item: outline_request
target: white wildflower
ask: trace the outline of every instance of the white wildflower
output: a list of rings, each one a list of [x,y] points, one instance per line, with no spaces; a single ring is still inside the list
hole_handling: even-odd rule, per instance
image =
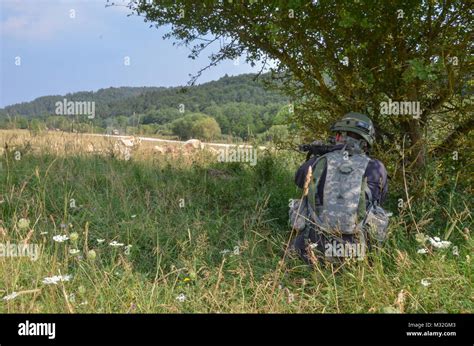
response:
[[[432,246],[433,246],[436,248],[448,248],[451,244],[451,242],[449,241],[441,241],[439,237],[435,237],[433,238],[429,237],[428,239]]]
[[[11,300],[15,298],[19,295],[17,292],[12,292],[11,294],[3,297],[2,299],[5,301]]]
[[[115,247],[121,247],[125,245],[123,243],[119,243],[116,241],[111,241],[113,242],[109,243],[110,246]]]
[[[71,279],[71,275],[63,275],[65,276],[60,275],[58,276],[47,277],[42,280],[43,285],[44,284],[56,284],[59,282],[68,281]]]
[[[65,241],[69,239],[70,238],[66,235],[55,235],[57,236],[53,236],[53,240],[57,242],[61,242],[60,243]]]
[[[384,313],[391,314],[397,313],[400,313],[400,310],[391,306],[387,306],[382,309],[383,314]]]
[[[180,294],[176,297],[176,300],[181,303],[185,301],[188,298],[182,293]]]
[[[426,250],[428,249],[422,248],[418,250],[417,253],[420,254],[425,254],[429,251]]]
[[[19,229],[22,230],[28,229],[29,227],[30,221],[28,219],[22,218],[18,221],[18,223],[17,224]]]
[[[421,283],[424,287],[427,287],[431,285],[431,284],[427,279],[423,279],[422,278]]]
[[[95,251],[93,250],[89,250],[87,254],[87,258],[90,260],[92,260],[92,261],[96,259],[97,255]]]

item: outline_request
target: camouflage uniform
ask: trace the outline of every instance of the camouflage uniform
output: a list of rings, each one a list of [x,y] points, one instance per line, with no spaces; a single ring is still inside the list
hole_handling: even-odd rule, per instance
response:
[[[327,242],[337,239],[343,243],[353,244],[362,242],[365,244],[368,239],[366,226],[362,227],[362,222],[367,214],[366,210],[372,205],[381,206],[385,200],[388,191],[387,172],[384,166],[380,161],[370,158],[362,151],[352,153],[342,161],[342,152],[338,150],[329,153],[319,158],[314,157],[303,164],[296,173],[295,182],[298,187],[303,188],[308,170],[311,166],[313,170],[313,186],[308,194],[307,203],[315,208],[313,216],[307,216],[307,220],[318,220],[315,222],[306,222],[306,226],[300,228],[299,233],[293,243],[293,247],[301,258],[309,264],[308,246],[320,253],[324,253]],[[381,238],[385,237],[384,233]]]
[[[386,198],[388,190],[387,176],[387,172],[383,163],[378,160],[369,158],[363,177],[367,179],[367,185],[371,193],[372,199],[378,202],[379,206],[383,204]],[[317,247],[322,251],[325,243],[328,239],[322,235],[316,233],[314,228],[310,228],[303,232],[299,233],[293,243],[294,248],[303,260],[309,264],[309,261],[306,249],[309,243],[317,244]],[[303,188],[306,175],[310,166],[314,165],[316,158],[312,158],[301,166],[297,171],[295,175],[295,182],[298,187]],[[324,189],[327,172],[327,165],[325,165],[321,175],[317,184],[316,201],[316,205],[322,205],[324,200]],[[346,241],[351,241],[353,235],[346,235],[342,234],[342,239]],[[370,201],[366,195],[366,205],[368,206]]]

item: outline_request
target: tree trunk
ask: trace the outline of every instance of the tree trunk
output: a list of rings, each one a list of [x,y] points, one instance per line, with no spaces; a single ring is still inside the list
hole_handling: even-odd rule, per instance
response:
[[[410,141],[409,145],[410,149],[408,155],[409,161],[415,163],[416,168],[424,168],[426,161],[426,145],[424,141],[422,130],[419,121],[420,120],[412,119],[402,123],[405,131],[408,135]],[[409,147],[406,143],[404,148]]]

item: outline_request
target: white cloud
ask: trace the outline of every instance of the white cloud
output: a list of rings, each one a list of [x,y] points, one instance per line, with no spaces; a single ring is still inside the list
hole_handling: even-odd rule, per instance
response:
[[[8,38],[40,40],[44,40],[51,39],[58,32],[67,25],[67,21],[70,20],[68,10],[66,5],[62,3],[55,3],[52,1],[36,1],[38,2],[26,1],[8,0],[2,3],[3,17],[0,25],[2,38]]]
[[[94,30],[99,27],[103,27],[103,22],[100,18],[104,13],[99,10],[105,9],[106,1],[102,0],[87,1],[83,0],[62,1],[52,0],[2,0],[2,16],[0,24],[0,39],[9,38],[27,40],[50,40],[74,31],[84,32]],[[76,18],[70,18],[73,10]]]

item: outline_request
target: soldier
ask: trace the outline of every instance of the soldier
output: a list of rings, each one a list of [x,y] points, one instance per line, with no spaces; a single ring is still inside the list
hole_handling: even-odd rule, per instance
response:
[[[312,174],[309,181],[309,193],[301,200],[291,204],[290,219],[299,233],[291,246],[306,263],[314,262],[315,258],[332,260],[336,257],[351,257],[364,258],[366,247],[376,242],[380,243],[384,240],[388,223],[388,215],[381,207],[387,195],[387,172],[383,163],[368,156],[369,150],[375,139],[375,131],[371,120],[364,114],[350,112],[332,126],[330,130],[336,133],[334,149],[323,155],[309,159],[296,171],[295,182],[299,188],[303,188],[308,177],[308,173],[310,166]]]

